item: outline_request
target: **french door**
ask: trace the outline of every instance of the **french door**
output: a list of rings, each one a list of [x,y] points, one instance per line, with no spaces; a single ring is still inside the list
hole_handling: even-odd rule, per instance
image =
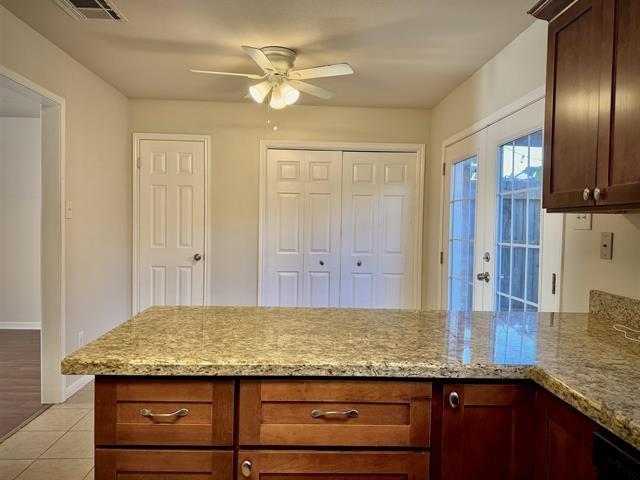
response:
[[[452,310],[523,311],[559,311],[559,293],[563,232],[563,216],[559,214],[546,214],[541,207],[542,183],[542,131],[544,104],[541,100],[448,147],[445,150],[445,197],[443,240],[443,306]]]

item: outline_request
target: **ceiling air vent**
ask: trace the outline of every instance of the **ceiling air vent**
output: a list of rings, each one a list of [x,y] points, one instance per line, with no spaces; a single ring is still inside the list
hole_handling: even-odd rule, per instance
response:
[[[74,18],[82,21],[87,20],[98,20],[125,21],[126,19],[111,0],[52,0],[67,13]]]

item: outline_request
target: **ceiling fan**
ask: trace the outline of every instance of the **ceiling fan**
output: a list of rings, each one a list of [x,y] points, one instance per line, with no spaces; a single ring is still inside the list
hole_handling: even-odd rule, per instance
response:
[[[191,72],[216,75],[238,76],[262,81],[250,87],[248,96],[261,104],[271,92],[269,104],[273,109],[281,109],[296,102],[301,92],[325,99],[331,98],[334,94],[329,90],[301,81],[309,79],[347,75],[353,74],[354,70],[349,64],[343,63],[321,66],[298,70],[292,70],[296,57],[296,52],[285,47],[273,46],[258,48],[243,46],[244,51],[255,61],[262,70],[263,74],[250,74],[191,69]]]

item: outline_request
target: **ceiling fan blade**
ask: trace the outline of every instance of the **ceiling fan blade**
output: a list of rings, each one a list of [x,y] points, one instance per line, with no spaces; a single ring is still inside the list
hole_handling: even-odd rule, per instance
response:
[[[289,78],[302,80],[307,79],[348,75],[355,73],[350,65],[346,63],[314,67],[306,69],[296,70],[289,72]]]
[[[191,69],[190,71],[193,73],[198,73],[214,75],[238,76],[253,79],[260,79],[264,78],[264,76],[253,74],[236,73],[228,72],[211,71],[205,70]]]
[[[274,72],[277,70],[265,54],[259,49],[254,47],[246,46],[241,46],[244,50],[265,73],[269,73]]]
[[[305,93],[321,98],[325,99],[329,99],[333,97],[334,93],[326,89],[304,82],[296,80],[290,80],[289,82],[291,86]]]

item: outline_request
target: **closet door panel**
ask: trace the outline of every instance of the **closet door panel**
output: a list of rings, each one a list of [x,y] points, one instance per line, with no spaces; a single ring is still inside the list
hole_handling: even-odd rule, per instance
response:
[[[305,180],[304,184],[305,198],[304,257],[303,306],[314,307],[339,307],[340,261],[341,183],[341,170],[342,152],[332,151],[305,151],[304,170]]]
[[[293,150],[269,150],[267,160],[267,202],[265,238],[266,242],[264,252],[263,305],[274,306],[302,306],[304,252],[303,247],[304,203],[304,186],[305,152]]]

